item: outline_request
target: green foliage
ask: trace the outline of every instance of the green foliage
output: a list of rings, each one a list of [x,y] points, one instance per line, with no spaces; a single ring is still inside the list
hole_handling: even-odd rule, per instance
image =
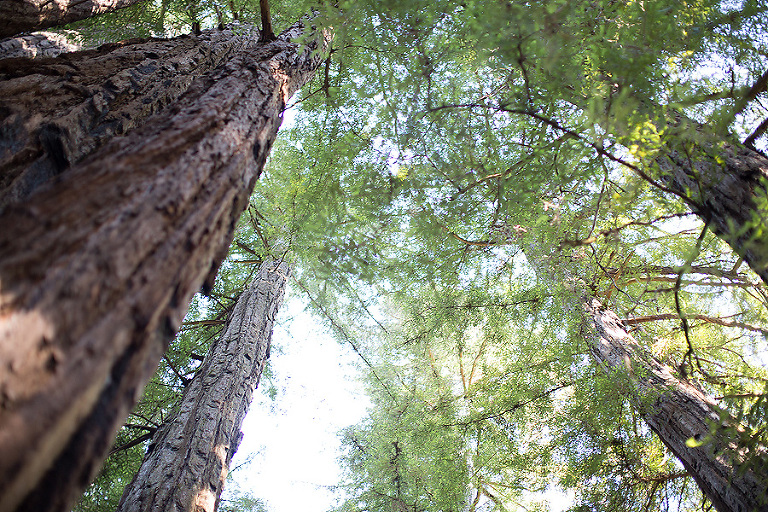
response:
[[[632,408],[620,375],[607,375],[592,362],[575,292],[593,295],[624,319],[646,351],[716,398],[746,429],[732,428],[755,469],[764,463],[759,452],[766,445],[765,350],[768,296],[765,285],[686,208],[695,193],[675,197],[659,180],[657,156],[676,146],[717,162],[719,145],[751,132],[765,116],[763,107],[744,96],[765,70],[767,5],[753,0],[731,4],[713,0],[483,2],[342,1],[322,8],[316,22],[335,31],[332,55],[296,101],[301,107],[294,127],[283,132],[237,231],[235,241],[212,296],[195,300],[188,321],[221,320],[256,263],[268,254],[293,260],[296,289],[310,297],[312,306],[361,357],[373,405],[368,418],[345,431],[346,498],[338,511],[546,510],[548,488],[571,490],[577,510],[692,510],[703,505],[694,483]],[[151,3],[115,14],[108,24],[127,26],[140,35],[174,33],[196,20],[208,27],[232,19],[255,20],[255,3],[200,1]],[[182,330],[132,419],[152,428],[168,411],[215,330]],[[139,446],[110,460],[88,503],[110,503],[140,452]],[[307,3],[272,4],[278,29],[308,11]],[[678,112],[706,126],[674,122]],[[262,507],[247,501],[232,505],[238,510]]]

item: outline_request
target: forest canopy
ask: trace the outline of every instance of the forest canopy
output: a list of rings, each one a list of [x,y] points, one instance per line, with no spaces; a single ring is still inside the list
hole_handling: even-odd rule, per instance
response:
[[[373,405],[364,421],[343,431],[345,479],[337,512],[384,512],[548,510],[547,493],[559,489],[573,496],[572,510],[737,510],[738,504],[766,510],[768,271],[768,163],[766,148],[768,65],[768,4],[759,0],[479,2],[400,0],[385,3],[362,0],[323,5],[271,2],[275,33],[316,7],[313,23],[334,32],[330,49],[313,78],[288,104],[296,118],[280,132],[267,165],[236,228],[235,239],[208,295],[196,295],[185,321],[136,409],[118,436],[113,453],[76,510],[112,510],[141,460],[148,439],[174,404],[244,288],[265,258],[285,259],[294,267],[289,287],[309,300],[313,312],[359,355],[362,380]],[[256,2],[153,0],[71,25],[86,46],[132,37],[165,37],[188,31],[191,24],[207,29],[261,21]]]

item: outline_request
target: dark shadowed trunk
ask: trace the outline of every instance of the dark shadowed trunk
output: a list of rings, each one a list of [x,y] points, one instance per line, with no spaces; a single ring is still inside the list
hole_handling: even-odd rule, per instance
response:
[[[199,36],[185,36],[173,39],[137,40],[105,45],[98,49],[63,55],[56,59],[37,61],[18,59],[0,62],[0,212],[9,203],[22,201],[38,187],[90,154],[113,136],[123,134],[174,101],[188,89],[193,80],[227,61],[239,51],[256,46],[259,36],[255,30],[242,27],[236,33],[231,30],[206,30]]]
[[[137,3],[142,0],[0,0],[0,19],[4,20],[0,27],[0,38],[12,36],[25,32],[29,32],[62,25],[119,9]]]
[[[671,370],[641,348],[614,313],[603,308],[596,300],[586,299],[584,303],[588,321],[593,329],[592,352],[596,359],[609,373],[614,375],[643,419],[680,461],[719,512],[741,512],[768,511],[768,477],[757,468],[744,464],[744,455],[732,437],[736,424],[726,413],[720,410],[712,399],[696,387],[675,377]],[[688,439],[700,440],[701,446],[689,446]],[[721,428],[724,423],[730,425],[730,429]]]
[[[231,460],[237,449],[242,435],[240,429],[268,356],[274,319],[281,302],[289,270],[288,264],[270,260],[263,263],[253,281],[240,296],[221,336],[214,342],[192,381],[186,388],[177,409],[165,421],[153,438],[139,470],[133,480],[126,488],[117,512],[213,512],[217,507]]]
[[[125,136],[115,138],[59,178],[54,185],[39,190],[22,203],[10,205],[0,217],[0,421],[0,511],[66,511],[93,476],[110,447],[114,435],[132,407],[185,314],[193,293],[210,285],[230,243],[237,220],[260,173],[279,126],[286,100],[311,77],[322,56],[319,38],[307,43],[300,55],[293,39],[303,32],[298,24],[273,42],[241,50],[213,72],[196,79],[180,99]]]

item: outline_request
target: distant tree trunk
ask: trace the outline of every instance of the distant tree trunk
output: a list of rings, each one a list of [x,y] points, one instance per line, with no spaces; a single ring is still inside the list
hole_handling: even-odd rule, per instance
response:
[[[80,44],[69,42],[66,35],[52,32],[36,32],[31,34],[27,34],[0,40],[0,59],[25,57],[26,58],[52,58],[64,53],[76,51],[80,49]]]
[[[240,430],[269,353],[273,323],[282,299],[289,268],[287,264],[268,260],[262,264],[256,277],[239,298],[222,334],[213,344],[193,379],[186,388],[177,409],[165,421],[153,438],[140,468],[132,482],[126,487],[117,512],[211,512],[216,511],[231,460],[243,436]]]
[[[592,352],[599,363],[608,371],[618,376],[619,382],[625,384],[628,397],[648,425],[683,465],[715,507],[720,512],[741,512],[768,511],[768,476],[752,466],[743,465],[744,455],[728,431],[720,427],[726,422],[735,427],[735,422],[724,412],[719,409],[713,400],[697,388],[675,377],[671,370],[641,348],[614,313],[606,309],[596,300],[586,299],[584,303],[587,316],[594,329]],[[686,445],[689,439],[702,440],[702,446],[694,447]]]
[[[235,223],[246,204],[275,137],[286,100],[313,75],[327,45],[325,36],[308,41],[301,55],[292,40],[304,31],[300,23],[269,44],[250,47],[233,55],[218,69],[195,80],[179,100],[124,137],[117,137],[63,175],[53,186],[39,190],[22,203],[10,205],[0,217],[0,466],[0,511],[66,511],[91,479],[111,446],[112,440],[182,321],[193,293],[211,285],[233,235]]]
[[[256,46],[259,37],[255,29],[238,34],[228,30],[206,30],[199,36],[185,36],[169,40],[159,39],[137,40],[105,45],[97,49],[63,55],[56,59],[41,62],[21,59],[0,62],[0,213],[9,203],[22,201],[37,188],[81,160],[114,136],[123,134],[174,101],[188,89],[193,80],[230,59],[239,51]]]
[[[3,23],[0,27],[0,38],[12,36],[25,32],[29,32],[62,25],[129,6],[143,0],[4,0],[0,0],[0,19],[3,19]]]

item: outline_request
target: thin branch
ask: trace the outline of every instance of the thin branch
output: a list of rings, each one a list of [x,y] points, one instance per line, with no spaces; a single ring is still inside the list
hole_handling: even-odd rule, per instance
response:
[[[687,350],[679,367],[680,372],[686,380],[687,374],[685,368],[686,360],[695,360],[699,371],[705,373],[702,368],[697,355],[695,354],[690,337],[689,328],[687,317],[682,310],[680,300],[680,289],[682,282],[682,276],[686,273],[687,269],[701,252],[701,246],[709,227],[710,219],[707,220],[695,244],[696,251],[687,260],[685,265],[680,270],[674,288],[675,307],[678,315],[681,320],[681,324],[685,337],[687,345]]]
[[[768,336],[768,330],[754,325],[718,317],[713,317],[701,314],[687,314],[688,319],[704,321],[705,322],[727,327],[734,327],[761,333]],[[668,320],[679,320],[680,316],[676,313],[663,314],[633,317],[620,320],[625,325],[635,325],[650,322]]]
[[[508,413],[513,412],[540,399],[544,398],[561,389],[572,386],[575,382],[567,382],[540,393],[526,400],[520,401],[505,409],[495,413],[484,414],[468,420],[451,423],[443,424],[444,427],[457,426],[464,426],[491,419],[499,418]]]
[[[153,434],[156,430],[156,427],[153,427],[145,425],[128,423],[124,423],[123,427],[128,428],[140,430],[143,430],[147,432],[152,432]]]
[[[154,430],[153,432],[149,432],[138,437],[129,442],[122,445],[118,447],[114,447],[109,451],[108,457],[113,455],[118,452],[127,450],[146,441],[151,439],[154,434]]]
[[[180,373],[178,369],[174,366],[170,360],[167,355],[163,355],[163,358],[176,376],[180,379],[184,387],[186,387],[192,379],[186,377]]]
[[[531,117],[582,142],[595,151],[600,155],[624,166],[631,170],[641,178],[660,190],[674,195],[680,198],[688,204],[692,204],[692,200],[682,193],[671,189],[663,185],[654,179],[637,166],[620,157],[619,157],[608,151],[600,145],[588,140],[582,135],[577,132],[562,125],[556,121],[529,110],[523,109],[514,109],[501,105],[496,106],[471,103],[464,103],[460,104],[449,104],[436,107],[429,109],[429,113],[444,109],[455,108],[475,108],[492,109],[512,114],[516,114]]]

